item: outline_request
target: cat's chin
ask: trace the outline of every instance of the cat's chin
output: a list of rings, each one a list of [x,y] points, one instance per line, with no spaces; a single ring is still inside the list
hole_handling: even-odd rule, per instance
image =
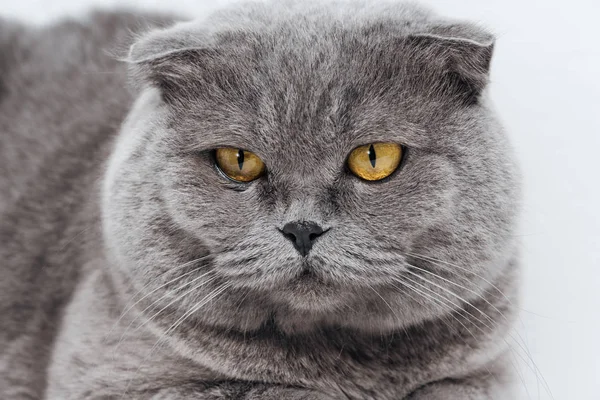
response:
[[[342,292],[342,287],[333,284],[324,280],[319,275],[309,271],[305,271],[290,280],[279,288],[276,293],[271,294],[276,298],[277,302],[284,303],[288,308],[305,314],[324,315],[339,311],[344,303]]]

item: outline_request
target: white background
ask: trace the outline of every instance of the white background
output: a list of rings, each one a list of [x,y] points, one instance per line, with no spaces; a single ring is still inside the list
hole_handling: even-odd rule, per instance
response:
[[[470,19],[488,26],[498,35],[492,73],[492,95],[510,133],[522,164],[526,193],[521,231],[523,242],[523,297],[520,329],[528,351],[541,372],[534,374],[528,366],[521,365],[521,398],[579,400],[600,398],[600,161],[600,1],[512,0],[422,0],[444,15]],[[230,1],[174,0],[117,1],[112,0],[0,0],[0,15],[11,16],[37,23],[44,23],[64,15],[79,15],[92,6],[112,7],[116,5],[184,12],[188,18]],[[542,377],[548,383],[551,394],[544,389]],[[519,348],[520,355],[528,356]]]

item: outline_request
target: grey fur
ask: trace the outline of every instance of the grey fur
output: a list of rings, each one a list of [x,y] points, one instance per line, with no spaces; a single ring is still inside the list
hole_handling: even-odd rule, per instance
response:
[[[470,399],[509,398],[511,380],[506,340],[515,312],[518,245],[514,234],[519,196],[518,174],[508,142],[485,93],[494,38],[473,24],[445,20],[417,6],[392,3],[336,3],[275,2],[238,5],[197,21],[146,33],[152,27],[169,25],[169,18],[98,12],[83,22],[69,21],[39,30],[0,20],[0,260],[0,399],[220,399]],[[348,173],[343,164],[354,147],[381,140],[406,144],[408,153],[400,170],[382,182],[366,183]],[[268,175],[249,184],[232,183],[216,172],[209,152],[217,146],[235,146],[256,152],[267,164]],[[304,260],[277,228],[292,220],[312,221],[328,229]],[[137,39],[121,63],[108,54],[131,43],[133,31]]]

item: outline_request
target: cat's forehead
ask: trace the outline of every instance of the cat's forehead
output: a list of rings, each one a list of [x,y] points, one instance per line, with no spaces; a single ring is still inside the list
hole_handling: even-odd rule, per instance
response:
[[[289,10],[284,7],[240,9],[237,16],[222,14],[207,25],[184,24],[150,35],[133,46],[130,54],[133,76],[159,88],[171,111],[173,124],[177,131],[204,148],[231,145],[259,151],[279,151],[291,153],[345,153],[355,146],[377,141],[391,141],[420,146],[439,139],[427,133],[442,132],[447,120],[461,108],[474,104],[485,86],[493,44],[491,36],[469,24],[433,20],[429,13],[413,6],[387,5],[382,10],[361,10],[360,17],[321,8],[322,14],[293,6]]]
[[[319,48],[296,47],[279,52],[272,51],[243,62],[226,53],[225,60],[197,81],[188,81],[188,91],[199,85],[198,95],[190,97],[172,109],[179,131],[190,133],[204,148],[228,145],[241,147],[266,154],[276,151],[285,154],[299,153],[346,156],[352,148],[372,142],[395,142],[425,147],[432,139],[425,128],[435,126],[450,109],[438,110],[439,102],[425,98],[400,80],[393,82],[385,75],[397,72],[387,71],[376,54],[362,54],[359,49],[348,55],[340,44],[326,43]]]
[[[435,129],[435,118],[419,118],[419,112],[409,110],[410,104],[401,105],[391,99],[373,97],[346,80],[325,83],[320,79],[294,80],[290,74],[290,79],[280,85],[264,86],[251,96],[253,101],[218,102],[204,99],[189,103],[186,107],[175,112],[172,119],[177,133],[184,136],[190,146],[203,150],[220,147],[237,147],[255,152],[266,158],[282,155],[288,160],[300,154],[307,161],[313,159],[331,159],[337,162],[346,157],[351,150],[362,145],[379,142],[391,142],[418,147],[428,147],[433,138],[426,127]],[[314,71],[316,77],[319,71]]]

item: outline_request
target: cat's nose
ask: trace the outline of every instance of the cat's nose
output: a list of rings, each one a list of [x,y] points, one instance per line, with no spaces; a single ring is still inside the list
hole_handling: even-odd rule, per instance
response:
[[[323,234],[324,230],[316,223],[309,221],[294,221],[286,224],[281,230],[284,236],[291,241],[302,256],[306,256],[308,254],[317,238]]]

